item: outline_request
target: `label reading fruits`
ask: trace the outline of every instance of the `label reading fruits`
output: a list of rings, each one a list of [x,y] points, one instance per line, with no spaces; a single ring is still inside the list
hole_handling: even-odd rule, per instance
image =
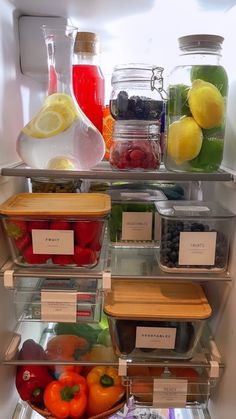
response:
[[[41,320],[49,322],[76,322],[77,300],[77,292],[68,291],[62,290],[55,291],[51,291],[41,290]]]
[[[127,240],[148,241],[152,240],[152,222],[153,216],[152,212],[122,212],[122,235],[121,240]]]
[[[179,255],[179,265],[201,265],[205,266],[210,264],[211,266],[215,264],[216,240],[217,232],[180,232]]]
[[[136,329],[136,336],[135,347],[138,348],[164,349],[174,349],[175,345],[176,335],[176,328],[158,327],[142,327],[138,326]]]
[[[74,255],[74,231],[70,230],[60,230],[32,229],[32,238],[33,254],[43,254],[64,255]]]
[[[172,408],[173,407],[180,408],[186,406],[188,381],[181,379],[154,379],[153,388],[153,407],[168,407]]]

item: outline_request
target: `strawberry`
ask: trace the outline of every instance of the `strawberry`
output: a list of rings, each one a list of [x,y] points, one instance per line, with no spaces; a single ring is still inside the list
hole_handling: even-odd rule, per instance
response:
[[[79,246],[75,246],[73,260],[74,258],[75,263],[80,266],[87,265],[94,265],[97,261],[96,252],[89,248],[84,248]]]
[[[34,254],[33,251],[32,245],[29,246],[23,250],[23,256],[26,262],[30,264],[41,264],[46,263],[46,261],[52,256],[45,254]]]
[[[25,234],[27,231],[27,225],[26,221],[18,220],[8,220],[6,224],[6,230],[9,237],[16,239],[18,239],[25,235]]]
[[[99,231],[101,222],[97,221],[79,221],[74,223],[75,239],[76,244],[78,244],[82,247],[84,247],[90,243],[96,238]]]
[[[103,223],[104,222],[98,222],[97,229],[97,233],[95,237],[92,241],[93,242],[89,243],[89,248],[91,249],[99,252],[101,250],[102,244],[101,245],[102,241]]]
[[[34,221],[29,221],[27,227],[28,230],[31,234],[32,230],[33,229],[48,229],[49,227],[49,222],[46,220],[32,220]]]
[[[71,228],[71,226],[69,222],[65,220],[57,220],[59,221],[55,220],[57,221],[52,221],[50,224],[50,229],[53,230],[70,230]]]
[[[71,255],[52,255],[52,261],[55,265],[56,264],[63,266],[66,265],[74,263],[73,262],[73,256]]]
[[[15,240],[15,244],[17,248],[21,251],[30,244],[31,244],[31,237],[29,233],[27,232],[26,234],[19,238]]]

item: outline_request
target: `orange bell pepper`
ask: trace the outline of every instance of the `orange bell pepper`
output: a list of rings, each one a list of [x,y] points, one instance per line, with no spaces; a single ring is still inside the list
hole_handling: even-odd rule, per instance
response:
[[[125,388],[121,382],[121,377],[118,376],[118,371],[116,368],[107,366],[97,366],[92,369],[88,374],[86,378],[89,392],[88,397],[88,402],[86,411],[89,416],[97,415],[108,410],[112,407],[124,396],[125,392]]]
[[[55,361],[57,360],[66,361],[72,361],[79,358],[81,354],[85,353],[91,348],[87,340],[81,337],[73,335],[56,335],[52,339],[48,341],[46,351],[47,359]]]
[[[57,418],[62,419],[70,418],[74,419],[78,419],[82,417],[86,409],[87,401],[87,386],[86,379],[80,375],[72,371],[68,372],[62,373],[57,381],[55,380],[48,384],[45,389],[44,394],[44,403],[49,412]]]

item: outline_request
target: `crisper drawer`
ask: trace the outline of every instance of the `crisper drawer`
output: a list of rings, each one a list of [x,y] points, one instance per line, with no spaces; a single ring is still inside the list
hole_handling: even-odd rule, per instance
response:
[[[42,279],[30,280],[27,278],[22,278],[17,282],[17,286],[14,291],[14,299],[16,316],[19,321],[26,321],[71,322],[99,322],[101,318],[102,300],[99,288],[99,279],[70,279]]]
[[[215,383],[215,380],[210,379],[204,368],[184,368],[180,367],[156,368],[150,368],[149,376],[131,377],[127,377],[126,385],[129,387],[129,394],[133,396],[135,401],[135,405],[140,406],[149,406],[161,408],[173,408],[196,407],[206,407],[209,399],[211,386]]]

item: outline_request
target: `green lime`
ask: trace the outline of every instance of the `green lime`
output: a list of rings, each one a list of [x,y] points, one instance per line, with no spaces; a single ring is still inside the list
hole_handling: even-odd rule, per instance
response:
[[[189,162],[190,166],[192,167],[193,171],[201,171],[210,172],[218,170],[222,161],[223,155],[224,140],[217,138],[204,138],[202,144],[201,150],[199,154],[196,158]]]
[[[192,82],[197,79],[200,79],[207,82],[211,83],[217,87],[223,97],[227,96],[228,86],[228,77],[224,67],[220,66],[208,65],[200,65],[198,66],[193,66],[191,69],[191,80]]]
[[[167,108],[168,110],[168,114],[170,117],[177,116],[191,116],[191,113],[188,105],[188,101],[187,96],[188,96],[189,86],[183,84],[179,84],[177,85],[173,85],[169,87],[169,96]]]

